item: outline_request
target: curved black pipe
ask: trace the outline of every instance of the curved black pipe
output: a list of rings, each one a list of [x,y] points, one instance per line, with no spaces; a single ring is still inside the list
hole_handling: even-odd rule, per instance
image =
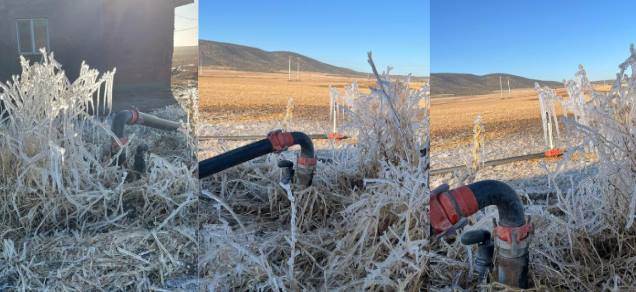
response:
[[[124,131],[125,129],[125,125],[134,123],[133,120],[134,115],[135,115],[133,111],[129,110],[124,110],[115,114],[112,121],[111,130],[118,138],[123,138],[125,135]]]
[[[273,132],[274,134],[287,135],[291,136],[290,143],[283,145],[273,145],[272,139],[268,138],[257,141],[205,160],[199,162],[199,178],[204,178],[212,175],[237,165],[253,159],[282,149],[275,148],[285,148],[294,145],[299,145],[301,149],[300,157],[306,159],[312,160],[315,166],[315,154],[312,139],[304,133],[300,132],[291,132],[287,133],[277,132]],[[307,178],[301,179],[305,185],[310,185],[313,174],[313,168],[307,167],[304,169],[299,169],[299,176],[311,176]],[[299,166],[304,166],[299,161]]]
[[[479,209],[482,209],[489,205],[493,205],[497,206],[499,217],[499,225],[509,227],[518,227],[525,224],[525,218],[523,206],[521,200],[514,190],[509,186],[502,182],[494,180],[485,180],[466,185],[473,193],[477,201]]]
[[[431,207],[429,215],[431,220],[431,227],[435,233],[445,233],[455,229],[463,217],[467,217],[488,206],[493,205],[498,208],[499,225],[495,229],[495,244],[498,248],[497,252],[498,282],[515,287],[528,288],[529,252],[529,245],[533,227],[531,223],[526,221],[523,206],[520,198],[512,188],[503,182],[492,180],[486,180],[449,190],[447,185],[443,185],[433,191],[429,203]],[[474,232],[461,239],[466,245],[486,238],[486,233],[480,232]]]
[[[117,113],[115,115],[113,118],[111,128],[112,132],[119,138],[125,137],[125,125],[139,124],[157,129],[166,130],[176,130],[180,128],[181,124],[177,122],[162,119],[153,115],[144,113],[133,109],[134,110],[124,110]]]
[[[182,125],[180,123],[159,118],[153,115],[147,114],[134,109],[118,111],[113,118],[111,126],[111,130],[115,135],[119,141],[119,143],[126,144],[125,126],[128,125],[138,124],[143,125],[157,129],[166,130],[170,131],[179,129]],[[123,152],[118,159],[118,163],[123,166],[126,162],[126,156]],[[118,145],[118,141],[114,141],[110,150],[114,152]]]
[[[268,139],[264,139],[246,145],[205,160],[200,161],[198,165],[199,178],[204,178],[212,175],[237,165],[267,154],[273,152],[274,150],[271,143]]]
[[[315,157],[314,146],[313,148],[313,143],[310,137],[304,133],[300,132],[291,132],[292,138],[293,136],[294,144],[300,145],[301,149],[301,155],[302,157],[313,158]]]
[[[519,197],[514,190],[508,185],[502,182],[494,180],[485,180],[467,185],[467,186],[473,193],[480,209],[490,205],[497,206],[499,218],[499,225],[505,227],[520,227],[526,224],[526,220],[522,203]],[[496,242],[499,246],[497,263],[498,269],[498,281],[505,284],[521,288],[528,288],[529,255],[527,244],[523,247],[514,247],[505,243],[498,238]],[[514,242],[519,239],[511,239]],[[515,250],[507,250],[511,247]],[[500,245],[505,244],[505,247]]]

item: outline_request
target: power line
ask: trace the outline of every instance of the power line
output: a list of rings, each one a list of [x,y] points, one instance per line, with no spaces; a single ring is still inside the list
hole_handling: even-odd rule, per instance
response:
[[[176,29],[173,31],[177,32],[191,30],[199,28],[197,27],[189,27],[191,28]]]
[[[198,21],[198,18],[195,18],[182,15],[176,14],[175,15],[175,16],[180,17],[184,19],[186,19],[192,21]]]

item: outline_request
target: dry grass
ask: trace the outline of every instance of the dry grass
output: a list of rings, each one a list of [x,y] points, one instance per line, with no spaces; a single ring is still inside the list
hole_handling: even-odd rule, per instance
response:
[[[131,170],[116,164],[119,153],[111,154],[109,150],[113,137],[108,120],[87,115],[99,87],[104,95],[98,97],[98,104],[109,104],[108,74],[102,75],[84,65],[77,81],[69,81],[51,55],[41,63],[29,64],[23,60],[23,73],[10,82],[0,84],[0,96],[5,106],[0,116],[0,238],[0,290],[34,291],[149,290],[174,289],[191,283],[196,275],[197,235],[196,206],[199,184],[193,173],[196,168],[194,139],[186,133],[171,133],[131,126],[128,130],[130,143],[121,149],[131,161],[134,149],[143,142],[149,146],[146,173],[134,179]],[[161,117],[187,122],[193,121],[180,107],[174,106],[155,113]],[[183,97],[190,100],[185,103],[188,110],[196,108],[196,91],[186,91]]]
[[[376,83],[372,75],[370,78],[347,76],[338,76],[309,72],[301,72],[300,81],[288,81],[288,73],[268,73],[221,70],[201,69],[199,73],[199,85],[202,117],[206,122],[225,121],[243,121],[280,120],[285,113],[286,106],[289,98],[293,98],[295,105],[295,116],[310,120],[327,121],[329,114],[329,94],[328,87],[332,86],[339,89],[355,81],[360,87],[362,92],[369,93],[368,87]],[[415,89],[421,87],[422,83],[415,82],[410,85]],[[292,79],[296,77],[293,73]]]
[[[428,90],[408,91],[408,84],[382,81],[390,97],[385,97],[378,91],[370,95],[361,94],[349,104],[351,111],[350,129],[357,134],[358,146],[342,146],[329,151],[331,163],[319,163],[313,187],[302,190],[294,187],[292,194],[286,193],[277,183],[281,172],[276,167],[277,155],[270,155],[264,159],[246,163],[204,181],[203,188],[209,191],[216,199],[202,204],[206,220],[202,232],[202,252],[199,264],[208,288],[227,290],[257,289],[262,290],[407,290],[416,291],[428,285],[428,221],[425,212],[428,197],[427,156],[419,157],[420,148],[428,146],[427,107],[423,108],[418,104],[423,100],[427,106]],[[324,87],[325,105],[328,109],[328,88]],[[394,105],[395,111],[390,109],[387,99]]]

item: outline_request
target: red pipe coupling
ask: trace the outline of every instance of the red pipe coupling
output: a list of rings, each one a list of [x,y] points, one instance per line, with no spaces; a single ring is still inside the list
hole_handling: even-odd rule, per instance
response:
[[[528,253],[529,246],[534,229],[533,225],[528,219],[527,223],[519,227],[514,227],[496,226],[494,230],[496,242],[495,242],[498,247],[498,253],[503,256],[509,258],[517,258],[523,256]]]
[[[429,214],[433,231],[437,234],[442,233],[450,229],[461,220],[461,218],[467,217],[477,212],[478,210],[478,203],[472,191],[466,185],[449,191],[447,185],[445,185],[440,188],[434,190],[429,202],[430,208]]]
[[[289,132],[282,132],[281,130],[278,130],[268,133],[267,138],[270,142],[275,152],[279,152],[283,151],[289,147],[294,145],[294,139],[291,133]]]

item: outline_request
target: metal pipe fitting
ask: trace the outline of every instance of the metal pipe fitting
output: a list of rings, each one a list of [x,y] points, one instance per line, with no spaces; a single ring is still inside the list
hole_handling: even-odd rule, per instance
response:
[[[135,109],[128,109],[116,113],[112,119],[111,130],[117,138],[117,140],[113,141],[111,148],[111,152],[115,152],[120,144],[124,146],[128,142],[127,137],[125,134],[125,126],[137,124],[146,126],[157,129],[171,131],[177,130],[182,127],[182,123],[162,119],[153,115],[141,112]],[[119,156],[118,162],[121,166],[126,162],[126,156],[123,154]]]
[[[447,186],[436,189],[431,195],[429,216],[430,216],[432,233],[442,234],[454,229],[467,217],[488,206],[493,205],[498,208],[499,224],[495,228],[495,246],[497,246],[497,255],[498,281],[513,287],[528,288],[528,268],[529,258],[528,249],[534,227],[525,217],[522,203],[515,191],[505,183],[493,180],[486,180],[449,190]]]
[[[479,274],[478,281],[480,284],[485,283],[491,270],[493,265],[494,247],[493,241],[491,239],[491,234],[488,230],[473,230],[465,232],[461,237],[461,243],[464,245],[470,245],[477,244],[477,254],[474,261],[475,263],[475,271]]]

